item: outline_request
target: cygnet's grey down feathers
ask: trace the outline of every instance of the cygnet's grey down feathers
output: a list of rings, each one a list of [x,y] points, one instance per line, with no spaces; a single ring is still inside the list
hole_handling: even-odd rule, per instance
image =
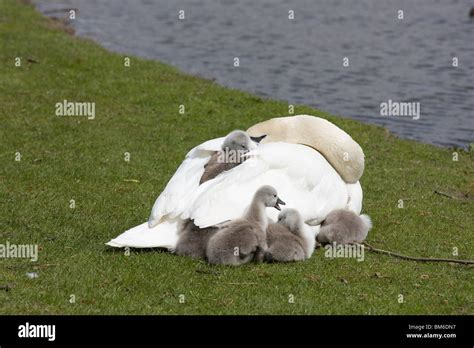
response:
[[[202,229],[195,225],[192,220],[188,220],[184,222],[177,244],[175,251],[176,255],[187,256],[194,258],[206,258],[206,249],[209,239],[218,231],[218,227],[210,227]]]
[[[336,243],[339,244],[360,243],[366,239],[368,232],[372,226],[370,218],[366,215],[359,216],[351,211],[343,209],[331,211],[322,223],[319,234],[317,236],[316,240],[323,245]]]
[[[253,261],[262,262],[267,248],[266,233],[266,229],[268,225],[268,221],[265,209],[267,207],[274,207],[280,211],[280,205],[285,203],[278,198],[275,188],[268,186],[262,186],[255,194],[250,205],[242,218],[232,221],[225,227],[220,230],[210,238],[207,246],[206,255],[209,263],[214,264],[239,265]]]
[[[266,236],[264,231],[258,226],[244,219],[239,219],[230,224],[230,225],[210,239],[207,249],[207,258],[209,263],[214,264],[224,264],[236,266],[253,261],[259,262],[263,261],[264,253],[266,249]]]
[[[200,185],[216,177],[223,172],[227,171],[239,165],[243,161],[240,157],[234,161],[225,162],[220,159],[222,158],[226,158],[226,155],[224,155],[220,152],[215,152],[211,157],[208,162],[204,167],[204,172],[200,180],[199,185]]]
[[[305,253],[300,238],[292,233],[284,226],[278,223],[271,223],[267,229],[267,243],[269,247],[265,255],[265,260],[269,262],[275,261],[282,262],[301,261],[305,259]]]
[[[308,230],[304,230],[302,218],[298,212],[294,209],[285,209],[279,214],[277,223],[270,224],[267,229],[267,239],[268,249],[265,255],[265,261],[272,261],[285,262],[302,261],[312,256],[315,244],[313,235]]]
[[[228,134],[225,139],[222,146],[221,151],[214,153],[208,162],[204,167],[204,172],[200,180],[199,185],[203,184],[203,183],[216,177],[223,172],[227,171],[241,164],[244,160],[243,155],[252,149],[252,142],[255,142],[255,145],[259,143],[265,136],[257,138],[251,138],[245,131],[237,130]]]

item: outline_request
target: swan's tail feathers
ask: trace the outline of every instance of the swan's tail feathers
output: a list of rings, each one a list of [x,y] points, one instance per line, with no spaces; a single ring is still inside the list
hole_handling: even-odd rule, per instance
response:
[[[367,230],[367,233],[372,227],[372,223],[371,219],[368,215],[364,214],[363,213],[360,217],[364,224]]]
[[[171,251],[175,249],[178,241],[179,219],[175,219],[171,220],[164,220],[153,228],[149,228],[148,222],[143,223],[128,230],[123,233],[116,238],[109,241],[106,245],[113,247],[124,248],[124,247],[139,248],[165,248]]]

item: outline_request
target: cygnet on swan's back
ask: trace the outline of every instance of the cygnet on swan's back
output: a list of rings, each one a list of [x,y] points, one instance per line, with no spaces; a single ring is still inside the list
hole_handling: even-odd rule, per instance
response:
[[[249,151],[255,148],[256,146],[265,136],[259,137],[250,137],[246,132],[239,130],[235,130],[226,136],[221,151],[214,153],[209,160],[209,161],[204,167],[205,169],[199,183],[200,185],[209,180],[213,179],[221,173],[229,170],[239,165],[245,160],[242,156]]]

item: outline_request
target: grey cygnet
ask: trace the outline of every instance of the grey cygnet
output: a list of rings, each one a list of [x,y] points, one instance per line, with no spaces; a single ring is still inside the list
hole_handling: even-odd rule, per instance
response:
[[[317,242],[324,244],[338,244],[361,243],[366,239],[368,232],[372,228],[372,223],[370,217],[366,215],[358,215],[350,210],[340,209],[331,212],[321,224],[320,231],[316,238]]]
[[[206,259],[206,249],[209,239],[220,229],[217,227],[210,227],[202,229],[195,225],[192,220],[188,219],[184,223],[182,227],[175,251],[174,250],[175,254],[183,256],[187,256],[193,258],[199,258]]]
[[[245,159],[241,156],[248,152],[258,144],[265,136],[257,137],[250,137],[246,132],[239,130],[235,130],[227,135],[220,151],[213,154],[208,162],[204,167],[204,172],[199,183],[200,185],[209,180],[213,179],[223,172],[231,169],[241,164]],[[256,144],[252,144],[253,141]]]
[[[253,261],[262,262],[267,248],[266,235],[266,231],[268,224],[268,220],[265,207],[273,207],[281,211],[280,204],[285,204],[278,196],[275,188],[268,186],[263,186],[256,191],[250,205],[242,218],[232,221],[225,227],[211,237],[207,246],[206,254],[209,263],[214,264],[220,264],[237,266]]]
[[[315,241],[313,233],[305,227],[300,214],[296,209],[285,209],[279,214],[277,223],[270,224],[267,229],[267,238],[268,248],[265,254],[265,260],[270,262],[274,261],[279,262],[283,262],[302,261],[311,257],[315,246]]]

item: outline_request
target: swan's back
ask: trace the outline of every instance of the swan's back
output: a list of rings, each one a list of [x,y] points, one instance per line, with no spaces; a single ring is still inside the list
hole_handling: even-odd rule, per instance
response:
[[[304,221],[319,218],[323,219],[332,210],[346,207],[348,200],[348,190],[346,184],[328,162],[316,151],[304,145],[281,143],[270,143],[261,145],[255,150],[250,153],[250,158],[238,166],[220,175],[214,179],[204,184],[205,188],[198,190],[182,213],[181,218],[192,218],[199,227],[207,227],[242,216],[245,208],[249,205],[253,194],[258,188],[264,185],[270,185],[276,188],[281,198],[290,206],[298,210]],[[278,214],[277,210],[268,210],[269,217],[275,220]]]

